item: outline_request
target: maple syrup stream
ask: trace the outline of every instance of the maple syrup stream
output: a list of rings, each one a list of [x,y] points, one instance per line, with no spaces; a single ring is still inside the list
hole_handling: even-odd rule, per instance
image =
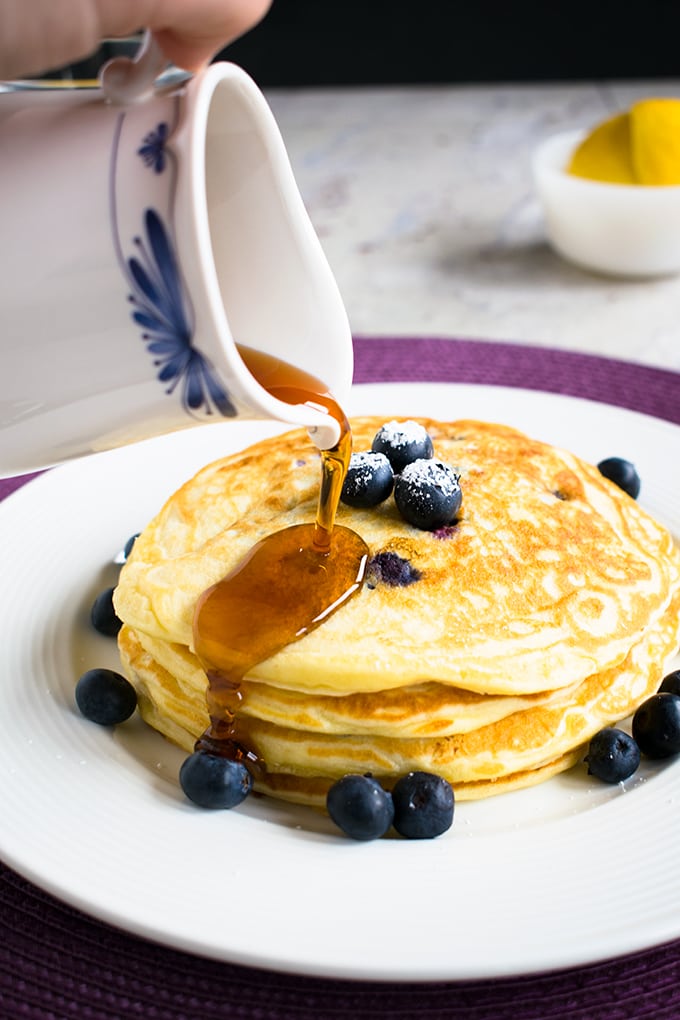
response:
[[[239,352],[249,371],[272,396],[289,404],[310,404],[334,416],[341,430],[337,446],[321,453],[321,483],[315,523],[296,525],[274,532],[258,542],[228,575],[200,595],[194,615],[194,647],[208,678],[207,700],[210,724],[195,748],[243,761],[255,776],[266,768],[249,739],[247,717],[238,711],[243,702],[242,679],[258,664],[318,626],[361,588],[369,548],[353,530],[334,524],[342,486],[351,455],[351,434],[347,417],[321,381],[271,356],[239,346]]]

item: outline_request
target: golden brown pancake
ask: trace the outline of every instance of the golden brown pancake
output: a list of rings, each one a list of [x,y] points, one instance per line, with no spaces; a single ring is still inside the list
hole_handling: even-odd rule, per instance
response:
[[[144,651],[131,630],[123,627],[119,639],[122,659],[127,675],[135,685],[138,693],[140,713],[147,723],[173,742],[188,752],[192,751],[197,737],[203,732],[209,721],[205,707],[205,681],[200,695],[193,691],[188,698],[183,686],[164,670]],[[583,755],[580,745],[569,753],[535,768],[488,779],[456,784],[456,796],[458,800],[475,799],[523,788],[543,781],[576,764]],[[279,771],[271,767],[267,773],[258,777],[255,784],[259,791],[281,799],[322,808],[330,784],[337,776]],[[341,776],[352,768],[348,762],[339,766]],[[397,778],[396,774],[382,777],[388,786]]]
[[[293,691],[254,680],[245,680],[241,686],[243,701],[239,711],[246,716],[298,729],[340,734],[364,731],[373,735],[396,736],[443,736],[471,731],[524,709],[549,702],[561,694],[560,690],[521,696],[486,695],[432,682],[407,687],[342,695],[327,695],[316,692]],[[118,642],[127,659],[138,659],[143,653],[177,682],[182,705],[203,723],[206,718],[206,675],[196,657],[186,647],[167,643],[126,627]]]
[[[601,725],[627,716],[657,685],[678,643],[680,556],[670,534],[592,465],[504,426],[468,421],[442,423],[420,419],[434,440],[435,456],[460,471],[464,503],[455,524],[430,533],[402,520],[392,499],[368,511],[341,506],[337,522],[358,531],[371,550],[366,583],[358,594],[318,628],[254,668],[244,682],[246,731],[270,770],[260,787],[288,799],[314,802],[332,779],[350,771],[370,771],[386,781],[414,768],[437,772],[452,782],[460,796],[477,796],[534,782],[572,763],[582,746]],[[204,468],[169,500],[137,540],[116,592],[116,610],[125,624],[120,636],[121,656],[130,677],[138,685],[142,713],[152,725],[189,750],[206,725],[205,675],[193,652],[192,618],[199,594],[226,575],[259,540],[277,529],[314,520],[320,476],[319,457],[302,430],[265,441]],[[372,417],[353,420],[354,450],[367,449],[384,419]]]
[[[399,737],[370,733],[370,717],[357,709],[353,716],[348,707],[345,732],[320,732],[314,713],[307,715],[308,728],[293,727],[284,720],[272,722],[249,715],[245,729],[250,747],[268,764],[268,775],[255,783],[260,790],[285,789],[289,795],[296,791],[307,799],[310,779],[312,790],[325,792],[329,784],[349,772],[371,773],[390,787],[395,777],[416,769],[436,773],[448,780],[459,795],[480,796],[512,788],[540,780],[549,766],[551,774],[574,763],[582,753],[582,748],[601,727],[621,720],[658,689],[666,668],[680,641],[680,594],[678,590],[660,625],[644,635],[632,648],[623,663],[594,675],[573,688],[560,689],[544,700],[473,730],[448,736]],[[140,694],[140,712],[149,723],[189,751],[209,723],[204,697],[186,698],[178,682],[145,651],[130,630],[121,631],[121,653],[123,661]],[[297,723],[303,721],[296,707]]]

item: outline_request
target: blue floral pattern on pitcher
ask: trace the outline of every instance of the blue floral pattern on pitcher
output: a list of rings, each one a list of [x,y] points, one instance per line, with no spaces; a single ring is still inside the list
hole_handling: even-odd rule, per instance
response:
[[[191,301],[183,281],[170,226],[155,208],[147,207],[142,214],[143,233],[132,238],[135,254],[125,256],[120,237],[115,196],[115,172],[118,146],[125,114],[121,113],[115,136],[111,164],[111,219],[116,253],[130,291],[128,298],[133,307],[131,314],[133,321],[142,329],[141,338],[145,343],[158,379],[164,386],[166,394],[180,393],[182,405],[188,414],[209,416],[216,412],[225,417],[234,417],[237,412],[212,363],[194,344],[194,322]],[[145,135],[137,152],[145,166],[162,175],[169,164],[176,170],[166,146],[171,133],[167,123],[163,122]],[[171,183],[171,198],[174,194],[174,179]]]
[[[235,416],[235,409],[207,359],[192,344],[192,327],[178,269],[176,256],[161,218],[152,208],[146,210],[144,217],[146,238],[134,238],[138,253],[127,261],[132,290],[130,299],[134,307],[131,318],[143,328],[142,339],[146,342],[149,353],[153,355],[159,381],[169,384],[165,392],[172,393],[181,382],[182,404],[189,412],[203,409],[211,414],[211,404],[225,417]]]
[[[162,122],[157,125],[156,129],[148,133],[143,139],[143,143],[137,151],[143,160],[146,166],[153,168],[154,171],[159,174],[164,171],[166,164],[166,157],[165,146],[168,136],[168,126],[166,122]]]

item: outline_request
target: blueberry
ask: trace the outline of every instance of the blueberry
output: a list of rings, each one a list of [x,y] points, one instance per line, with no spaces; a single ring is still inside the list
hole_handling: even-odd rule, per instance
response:
[[[352,454],[346,477],[342,488],[341,499],[345,504],[357,508],[366,508],[375,506],[384,501],[392,492],[394,480],[392,467],[387,457],[381,453],[366,451]]]
[[[98,595],[91,608],[90,616],[91,622],[95,629],[106,636],[116,636],[122,627],[122,621],[117,617],[113,604],[113,596],[114,588],[107,588]]]
[[[669,757],[680,752],[680,697],[672,693],[663,692],[653,695],[640,706],[634,714],[632,728],[633,736],[643,754],[651,758],[658,759]]]
[[[447,831],[452,826],[454,811],[454,793],[450,784],[440,776],[420,771],[409,773],[397,781],[392,792],[394,807],[394,827],[403,836],[414,839],[433,838]]]
[[[641,485],[639,476],[633,464],[625,459],[614,457],[610,457],[599,462],[597,466],[600,473],[614,483],[635,500],[638,497]]]
[[[407,522],[423,530],[434,531],[450,523],[454,520],[462,502],[462,495],[459,483],[459,476],[452,468],[436,459],[417,460],[406,466],[401,474],[396,477],[394,492],[395,502],[400,513]]]
[[[369,562],[366,572],[366,583],[369,588],[374,588],[380,583],[393,587],[406,587],[418,581],[422,573],[406,559],[391,551],[384,551],[376,554]]]
[[[373,439],[371,448],[373,452],[383,453],[389,460],[395,474],[399,474],[407,464],[419,459],[430,459],[433,455],[433,444],[431,438],[423,426],[411,420],[402,422],[392,421],[387,423],[380,428]]]
[[[614,727],[607,727],[595,734],[590,743],[585,761],[588,765],[588,773],[608,783],[619,783],[630,777],[637,769],[640,763],[640,750],[634,739],[627,733]]]
[[[211,809],[230,809],[241,803],[250,792],[252,785],[251,775],[243,763],[218,755],[202,751],[196,751],[185,760],[179,770],[179,780],[185,794],[189,800],[201,807]]]
[[[680,695],[680,668],[671,672],[665,676],[659,688],[659,693],[671,693],[676,695]]]
[[[371,775],[348,774],[333,784],[327,793],[327,810],[332,820],[347,835],[357,840],[369,840],[379,838],[385,834],[392,824],[394,809],[391,797]]]
[[[84,673],[79,679],[75,689],[75,701],[82,715],[89,720],[103,726],[113,726],[123,722],[131,716],[137,704],[137,695],[134,687],[124,676],[110,669],[104,668],[94,668]]]

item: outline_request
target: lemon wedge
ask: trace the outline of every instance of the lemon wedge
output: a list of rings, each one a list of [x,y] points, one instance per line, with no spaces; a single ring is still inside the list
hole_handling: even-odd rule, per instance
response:
[[[631,156],[635,178],[638,184],[659,186],[680,184],[680,100],[669,98],[654,98],[637,102],[630,109]]]
[[[631,119],[629,113],[622,113],[608,119],[596,127],[577,147],[568,166],[568,173],[573,175],[603,182],[626,184],[636,183],[631,155]]]
[[[680,98],[651,98],[635,102],[628,112],[620,113],[600,123],[577,147],[567,168],[567,173],[592,180],[610,183],[655,186],[680,185]]]

